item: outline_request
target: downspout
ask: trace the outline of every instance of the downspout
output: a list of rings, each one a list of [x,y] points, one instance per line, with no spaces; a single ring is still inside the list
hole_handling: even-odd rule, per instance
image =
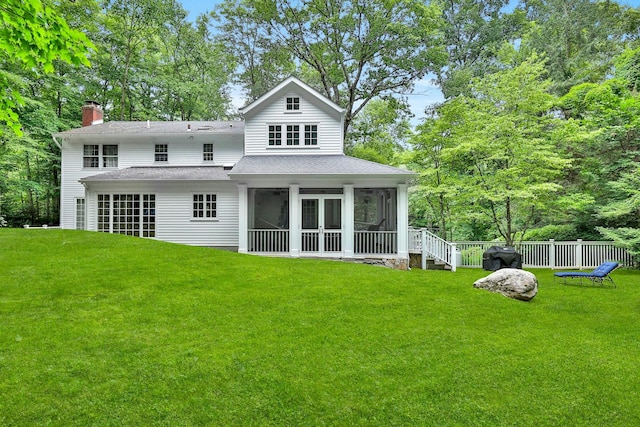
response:
[[[52,138],[56,146],[61,150],[62,150],[61,144],[58,141],[55,136],[52,135]]]

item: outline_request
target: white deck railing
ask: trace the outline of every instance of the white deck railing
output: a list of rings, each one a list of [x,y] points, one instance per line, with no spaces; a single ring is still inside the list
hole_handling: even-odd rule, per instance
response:
[[[634,265],[634,258],[622,248],[616,246],[611,242],[585,241],[563,241],[557,242],[552,240],[544,242],[522,242],[515,245],[516,250],[522,255],[523,266],[535,268],[568,269],[594,268],[606,261],[617,261],[624,265]],[[461,254],[461,266],[470,267],[482,267],[482,256],[484,251],[492,246],[502,246],[501,242],[456,242]]]
[[[354,236],[354,253],[358,255],[392,255],[397,253],[398,247],[397,231],[355,231]],[[248,234],[248,251],[256,253],[284,253],[289,252],[289,230],[271,229],[249,229]],[[324,253],[334,253],[342,251],[342,232],[326,230],[321,233],[314,231],[301,233],[301,248],[303,252],[316,252],[320,251],[319,239],[322,239]]]
[[[372,255],[397,254],[397,231],[355,231],[354,236],[354,253],[358,255]]]
[[[409,252],[421,253],[421,268],[426,270],[426,258],[431,257],[438,261],[442,262],[451,267],[451,271],[455,272],[458,265],[456,254],[456,244],[448,242],[425,229],[414,229],[410,227],[408,236],[409,242]]]
[[[289,230],[275,229],[250,229],[248,232],[248,252],[269,253],[285,253],[289,252]]]

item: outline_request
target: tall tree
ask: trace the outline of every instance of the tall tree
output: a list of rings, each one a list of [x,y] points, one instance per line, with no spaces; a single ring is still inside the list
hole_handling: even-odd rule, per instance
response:
[[[118,111],[119,120],[134,118],[133,107],[131,97],[131,74],[140,70],[143,55],[156,50],[156,37],[162,30],[165,22],[173,14],[182,9],[174,0],[105,0],[105,33],[110,43],[109,56],[108,60],[115,70],[117,77],[111,84],[117,85],[117,92],[119,96],[114,105]]]
[[[227,87],[229,76],[233,70],[231,57],[219,41],[215,40],[209,29],[209,16],[199,16],[195,24],[185,21],[185,15],[179,14],[165,24],[169,31],[162,39],[160,54],[161,59],[150,58],[156,64],[153,75],[149,79],[151,83],[156,83],[157,92],[147,98],[158,100],[150,108],[158,107],[160,116],[170,119],[190,120],[199,119],[222,120],[228,116],[230,103]]]
[[[531,32],[523,39],[523,47],[544,55],[548,59],[547,68],[550,78],[553,82],[552,91],[559,95],[565,95],[571,87],[581,83],[601,81],[611,69],[612,61],[624,48],[622,41],[638,31],[637,22],[633,25],[630,20],[626,19],[629,15],[628,7],[613,1],[572,0],[521,0],[521,6],[526,13],[528,20],[535,23]]]
[[[469,83],[473,77],[479,77],[489,72],[496,71],[496,56],[503,43],[520,37],[525,27],[525,16],[519,8],[509,14],[503,10],[509,4],[509,0],[440,0],[439,3],[445,23],[443,32],[448,58],[447,65],[437,72],[437,79],[446,99],[462,94],[467,94]]]
[[[554,144],[554,129],[563,124],[551,114],[553,99],[547,92],[551,82],[543,79],[544,63],[533,57],[517,65],[473,81],[471,87],[474,97],[459,97],[446,102],[438,112],[440,118],[432,126],[431,135],[435,137],[442,171],[448,174],[448,184],[456,189],[455,195],[450,191],[442,194],[441,181],[423,181],[423,185],[434,190],[434,195],[444,194],[450,206],[453,197],[462,208],[455,213],[469,222],[491,222],[497,236],[501,236],[510,245],[540,219],[541,215],[553,205],[552,200],[561,187],[555,181],[570,162],[559,155]],[[447,126],[439,126],[439,120],[444,120]],[[426,143],[424,148],[431,149]]]
[[[610,188],[615,195],[613,200],[599,210],[599,216],[607,222],[608,227],[598,227],[598,231],[606,238],[612,240],[632,254],[636,256],[640,256],[640,162],[629,172],[623,173],[618,180],[610,183]]]
[[[386,164],[396,164],[401,161],[399,154],[405,150],[411,132],[408,107],[404,102],[392,99],[376,99],[371,101],[352,122],[351,129],[345,140],[345,153],[353,156]]]
[[[563,185],[575,192],[586,192],[592,197],[593,203],[583,216],[576,216],[573,220],[577,227],[587,233],[595,233],[596,226],[611,226],[611,217],[597,215],[599,206],[608,206],[620,197],[619,192],[612,191],[613,184],[626,175],[634,172],[640,161],[640,98],[637,91],[640,58],[639,49],[625,51],[616,61],[615,77],[601,83],[586,83],[574,86],[568,93],[560,99],[559,106],[573,130],[561,148],[574,159],[574,166],[565,177]],[[616,227],[634,226],[619,222],[626,217],[620,216],[616,221]]]
[[[217,7],[216,11],[211,14],[217,23],[218,40],[226,46],[233,46],[228,52],[232,52],[236,64],[235,81],[243,90],[248,103],[255,100],[295,71],[295,66],[291,52],[275,41],[269,34],[268,27],[262,24],[262,19],[257,15],[258,11],[252,5],[251,0],[226,0]]]
[[[251,12],[246,15],[258,20],[259,28],[269,37],[270,43],[283,47],[293,56],[302,73],[306,71],[305,80],[315,86],[331,100],[345,108],[345,134],[354,117],[374,98],[411,90],[414,82],[443,65],[446,56],[441,44],[440,28],[442,24],[438,8],[416,0],[358,0],[344,1],[338,0],[280,1],[247,0],[241,5]]]

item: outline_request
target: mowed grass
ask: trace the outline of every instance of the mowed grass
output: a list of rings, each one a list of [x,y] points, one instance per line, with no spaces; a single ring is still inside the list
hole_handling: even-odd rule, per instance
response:
[[[0,229],[0,425],[261,425],[434,425],[525,425],[640,426],[640,272],[615,271],[618,289],[554,284],[551,270],[535,270],[539,283],[539,294],[528,304],[472,288],[472,282],[488,273],[468,268],[455,273],[417,270],[409,272],[332,261],[257,257],[128,237],[76,231]]]

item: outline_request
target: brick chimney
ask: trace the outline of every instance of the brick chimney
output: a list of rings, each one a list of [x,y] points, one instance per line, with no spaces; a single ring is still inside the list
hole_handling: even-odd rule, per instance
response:
[[[103,112],[101,107],[99,103],[91,100],[87,100],[82,108],[82,126],[84,127],[93,125],[103,123]]]

